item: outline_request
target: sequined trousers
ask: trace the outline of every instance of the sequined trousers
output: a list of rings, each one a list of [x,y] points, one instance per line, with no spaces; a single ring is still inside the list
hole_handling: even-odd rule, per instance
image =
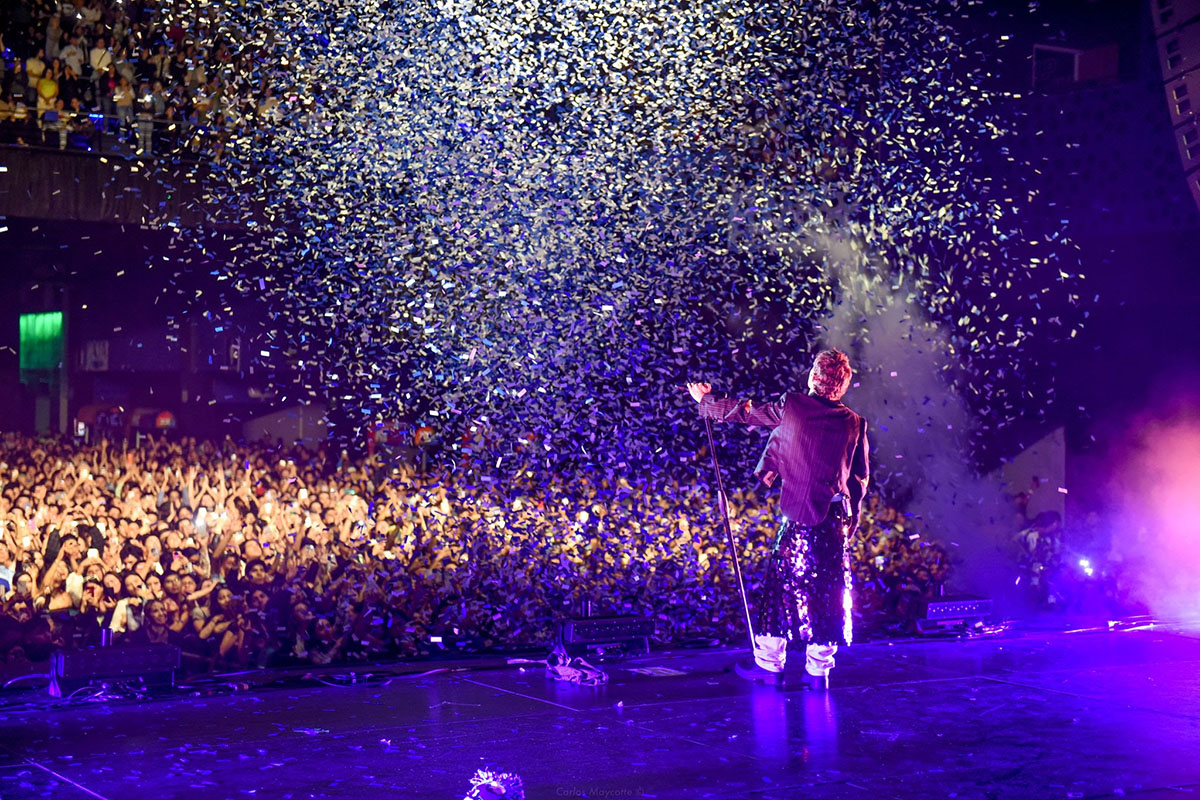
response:
[[[807,526],[785,520],[778,532],[773,550],[767,561],[763,585],[756,606],[755,635],[770,653],[756,652],[758,663],[781,669],[787,643],[807,644],[809,672],[825,675],[833,665],[832,657],[838,645],[849,644],[852,638],[850,557],[847,539],[849,520],[841,501],[833,503],[825,519],[815,525]]]

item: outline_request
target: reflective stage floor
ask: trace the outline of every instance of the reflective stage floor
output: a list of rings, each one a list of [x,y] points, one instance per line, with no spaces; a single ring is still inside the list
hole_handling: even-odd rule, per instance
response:
[[[1160,625],[1143,628],[1070,630],[1018,626],[1002,636],[970,640],[877,642],[843,650],[829,694],[750,685],[725,670],[736,654],[731,651],[676,651],[604,665],[612,679],[606,687],[588,688],[555,682],[540,668],[463,661],[462,671],[365,679],[354,685],[307,685],[170,695],[140,702],[120,701],[38,709],[11,704],[0,715],[0,798],[110,798],[462,798],[476,769],[487,766],[520,775],[528,798],[1174,798],[1200,795],[1200,626]]]

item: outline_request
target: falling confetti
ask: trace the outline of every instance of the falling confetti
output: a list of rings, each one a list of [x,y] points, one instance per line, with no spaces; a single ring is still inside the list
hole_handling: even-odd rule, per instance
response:
[[[285,399],[331,399],[354,428],[405,417],[438,433],[447,464],[484,474],[601,468],[611,475],[646,467],[691,468],[696,455],[695,420],[678,387],[687,379],[718,376],[726,390],[763,396],[796,385],[808,352],[836,337],[849,349],[867,383],[896,366],[871,362],[870,336],[891,336],[873,321],[896,311],[929,370],[993,431],[1028,409],[1039,343],[1074,335],[1079,303],[1074,247],[1057,219],[1043,215],[1026,169],[1008,156],[1015,96],[988,88],[986,47],[958,30],[970,4],[809,2],[785,9],[721,0],[614,4],[581,0],[567,4],[454,2],[399,8],[380,3],[252,3],[211,23],[253,53],[233,82],[270,91],[269,114],[243,120],[223,148],[209,200],[221,221],[239,221],[256,232],[245,242],[209,228],[206,252],[221,252],[229,285],[265,301],[275,325],[259,357]],[[938,427],[932,406],[892,424],[909,438]],[[978,427],[954,417],[955,435],[972,436]],[[897,371],[900,392],[912,392],[910,369]],[[743,464],[758,443],[736,444]]]

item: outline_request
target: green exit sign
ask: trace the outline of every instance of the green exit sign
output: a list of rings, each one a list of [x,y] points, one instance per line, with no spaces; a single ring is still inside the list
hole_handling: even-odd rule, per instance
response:
[[[63,314],[60,310],[52,312],[21,314],[19,320],[20,343],[19,348],[19,366],[21,370],[58,370],[63,357]]]

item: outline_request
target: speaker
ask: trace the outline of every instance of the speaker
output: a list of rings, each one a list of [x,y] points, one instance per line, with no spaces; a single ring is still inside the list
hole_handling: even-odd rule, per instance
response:
[[[1168,108],[1173,125],[1178,126],[1190,121],[1194,118],[1196,109],[1200,106],[1200,69],[1177,77],[1166,82],[1165,86]]]
[[[181,649],[175,645],[154,644],[144,645],[117,646],[57,651],[51,656],[50,675],[50,695],[60,697],[63,684],[82,685],[105,680],[139,680],[148,685],[173,685],[175,672],[181,664]]]
[[[1173,29],[1158,38],[1157,47],[1160,65],[1165,80],[1169,80],[1192,70],[1200,65],[1200,22],[1193,22],[1178,28]]]
[[[1178,27],[1193,21],[1200,17],[1200,0],[1151,0],[1151,14],[1156,36],[1161,36]]]
[[[1181,162],[1186,173],[1190,175],[1200,168],[1200,129],[1193,119],[1177,127],[1174,132],[1177,146],[1180,154]]]
[[[649,652],[649,639],[654,635],[654,620],[630,615],[617,616],[572,618],[561,623],[560,636],[563,646],[570,653],[586,651],[597,655],[645,653]]]
[[[1197,127],[1196,111],[1200,106],[1200,0],[1151,0],[1151,12],[1157,38],[1157,51],[1164,84],[1164,92],[1182,168],[1195,204],[1200,209],[1200,131]]]

